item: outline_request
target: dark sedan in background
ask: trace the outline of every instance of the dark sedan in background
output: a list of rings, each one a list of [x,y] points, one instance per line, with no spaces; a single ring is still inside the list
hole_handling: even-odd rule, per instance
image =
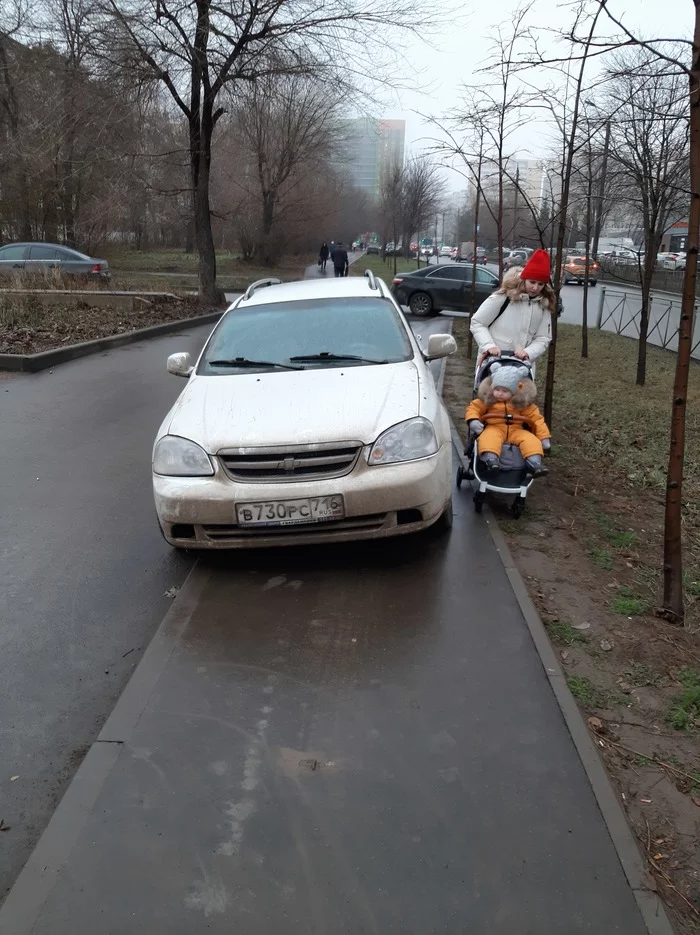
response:
[[[108,261],[102,259],[92,258],[69,247],[47,243],[15,243],[0,247],[0,274],[5,277],[20,273],[44,273],[56,270],[65,275],[106,281],[110,276]]]
[[[448,264],[426,267],[422,269],[397,275],[392,281],[392,292],[399,304],[408,306],[412,314],[419,316],[435,314],[444,309],[463,311],[471,311],[472,272],[474,267],[462,264]],[[499,286],[499,278],[489,270],[481,266],[476,266],[476,286],[475,309]]]

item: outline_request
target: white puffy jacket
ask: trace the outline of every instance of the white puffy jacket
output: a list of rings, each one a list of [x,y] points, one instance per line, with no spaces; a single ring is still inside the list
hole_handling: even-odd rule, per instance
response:
[[[489,347],[495,345],[503,351],[514,351],[521,347],[526,351],[531,361],[541,356],[547,349],[551,341],[551,313],[541,307],[539,296],[532,299],[525,294],[521,295],[519,300],[511,300],[502,314],[495,320],[506,297],[503,293],[494,293],[484,301],[470,320],[470,329],[478,345],[479,356]]]

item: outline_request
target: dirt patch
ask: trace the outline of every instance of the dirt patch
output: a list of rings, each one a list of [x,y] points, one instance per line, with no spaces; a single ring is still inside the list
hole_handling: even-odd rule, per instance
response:
[[[109,306],[94,307],[87,304],[43,307],[37,300],[28,297],[20,300],[1,297],[0,302],[0,353],[29,354],[132,331],[161,323],[196,317],[213,312],[213,308],[200,305],[195,299],[183,298],[157,300],[147,306],[130,311]]]
[[[580,358],[580,328],[560,325],[552,453],[549,478],[533,485],[523,518],[512,520],[507,505],[491,501],[515,560],[562,661],[570,689],[588,718],[589,726],[657,886],[679,934],[698,935],[700,927],[700,367],[692,365],[688,415],[683,541],[686,571],[686,627],[672,627],[655,614],[661,595],[663,504],[674,360],[672,354],[650,347],[647,386],[641,389],[634,384],[636,343],[614,335],[592,331],[588,361]],[[471,394],[473,364],[463,354],[447,362],[444,398],[460,431],[464,434],[464,407]],[[461,349],[466,348],[466,322],[457,320],[453,330]],[[542,386],[545,366],[538,367]],[[470,496],[465,485],[459,495]]]

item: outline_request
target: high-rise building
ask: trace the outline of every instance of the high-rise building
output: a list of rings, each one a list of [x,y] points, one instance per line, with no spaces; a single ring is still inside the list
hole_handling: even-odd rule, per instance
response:
[[[516,159],[515,163],[517,168],[517,176],[520,189],[526,198],[528,203],[537,211],[541,209],[546,193],[547,172],[544,164],[541,160],[525,159]],[[515,173],[511,170],[511,174],[515,177]]]
[[[382,180],[391,166],[404,164],[405,140],[405,120],[378,120],[367,116],[346,121],[344,125],[345,132],[340,159],[351,183],[374,199],[379,198]]]

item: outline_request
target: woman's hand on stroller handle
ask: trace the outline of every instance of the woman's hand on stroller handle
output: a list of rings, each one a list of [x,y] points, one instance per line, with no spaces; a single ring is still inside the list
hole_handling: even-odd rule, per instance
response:
[[[490,356],[495,357],[501,357],[501,350],[497,345],[493,345],[485,349],[484,354],[485,358]]]

